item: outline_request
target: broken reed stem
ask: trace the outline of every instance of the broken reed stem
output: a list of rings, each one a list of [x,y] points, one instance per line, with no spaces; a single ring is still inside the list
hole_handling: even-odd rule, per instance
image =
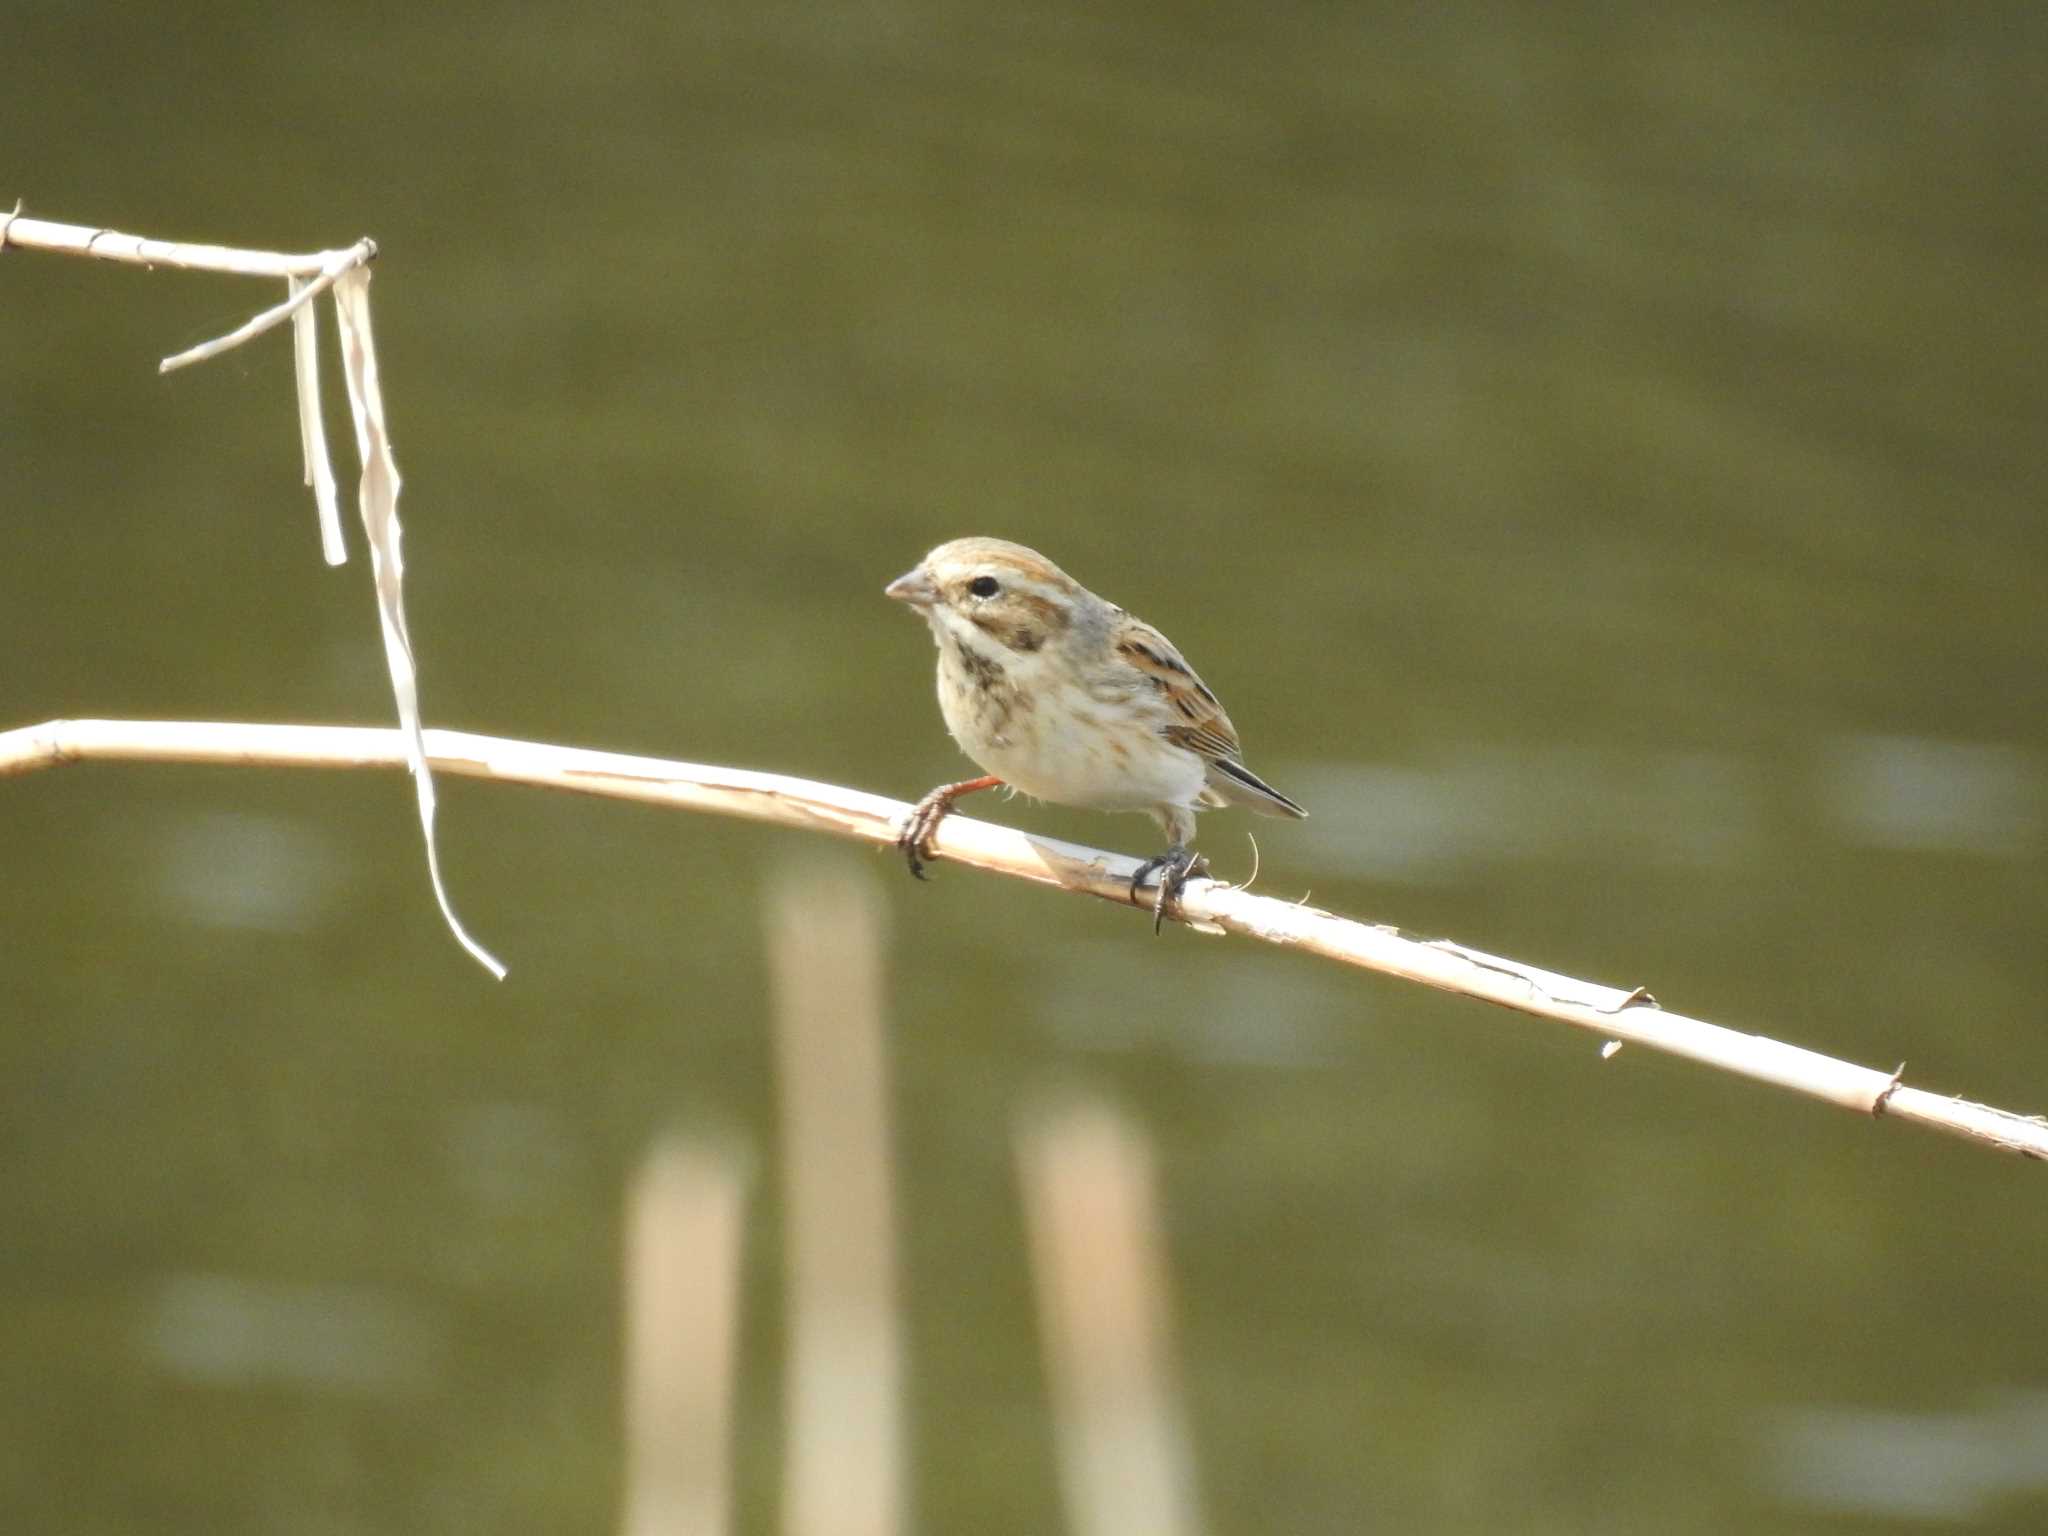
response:
[[[159,372],[164,373],[215,357],[264,333],[291,318],[350,271],[373,260],[377,249],[367,238],[355,246],[333,254],[332,259],[315,276],[305,280],[294,274],[290,279],[287,299],[251,318],[231,332],[160,361]]]
[[[1415,940],[1396,931],[1213,881],[1191,881],[1176,915],[1199,931],[1232,933],[1445,990],[1590,1031],[1602,1041],[1622,1041],[1673,1054],[1872,1116],[1909,1121],[1993,1149],[2048,1160],[2048,1121],[1905,1086],[1897,1072],[1886,1073],[1662,1010],[1646,992],[1600,986],[1443,942]],[[427,760],[440,772],[635,800],[810,829],[880,845],[893,844],[909,806],[848,788],[777,775],[429,729],[425,734]],[[0,733],[0,777],[86,759],[342,768],[405,767],[404,738],[397,730],[362,727],[80,720],[56,721]],[[1128,888],[1140,860],[955,816],[943,821],[933,842],[936,858],[1149,910]]]
[[[10,245],[125,264],[250,276],[283,278],[319,276],[344,255],[367,248],[365,259],[375,256],[375,244],[366,240],[343,250],[302,253],[267,252],[149,238],[101,228],[60,223],[0,212],[0,250]]]
[[[288,279],[292,289],[283,302],[255,316],[230,333],[160,361],[159,372],[164,373],[220,355],[284,322],[350,271],[376,259],[377,245],[366,237],[345,248],[311,253],[269,252],[155,239],[101,228],[65,224],[22,216],[14,213],[0,213],[0,250],[13,246],[150,268],[163,267],[239,276]]]
[[[221,355],[290,320],[294,326],[294,379],[307,484],[314,489],[324,556],[332,566],[347,559],[319,400],[315,330],[309,305],[331,288],[361,469],[357,504],[370,550],[386,659],[399,721],[407,735],[430,884],[445,922],[460,945],[495,977],[503,980],[506,968],[470,935],[457,916],[441,875],[434,831],[435,794],[422,743],[416,665],[403,609],[398,502],[401,481],[391,449],[372,335],[368,285],[377,246],[366,237],[341,250],[291,254],[158,240],[105,229],[23,218],[19,201],[0,217],[0,255],[9,245],[143,266],[161,266],[286,280],[286,297],[231,332],[161,361],[160,374]]]

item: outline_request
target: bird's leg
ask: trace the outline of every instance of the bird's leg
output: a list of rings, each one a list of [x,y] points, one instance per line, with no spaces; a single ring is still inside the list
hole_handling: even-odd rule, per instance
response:
[[[929,792],[916,803],[896,843],[904,852],[913,877],[924,880],[924,863],[931,853],[930,841],[940,823],[951,810],[958,799],[970,793],[1002,786],[1004,781],[993,774],[940,786]]]
[[[1208,876],[1209,868],[1206,859],[1183,844],[1177,843],[1165,852],[1145,862],[1130,878],[1130,891],[1133,905],[1140,903],[1140,890],[1156,873],[1159,877],[1159,889],[1153,903],[1155,936],[1160,933],[1168,904],[1178,904],[1187,881],[1197,876]]]

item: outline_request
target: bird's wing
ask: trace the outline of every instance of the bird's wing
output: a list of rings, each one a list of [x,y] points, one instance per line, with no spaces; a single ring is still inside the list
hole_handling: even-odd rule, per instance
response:
[[[1120,657],[1155,688],[1175,715],[1159,728],[1162,735],[1171,743],[1200,755],[1207,763],[1206,783],[1199,800],[1212,807],[1235,803],[1271,816],[1307,817],[1305,809],[1243,767],[1238,735],[1220,703],[1165,637],[1148,625],[1125,614],[1118,627],[1116,647]]]
[[[1161,734],[1174,743],[1210,760],[1239,760],[1241,753],[1237,732],[1213,692],[1203,683],[1168,640],[1150,625],[1126,615],[1117,628],[1116,647],[1119,657],[1152,684],[1176,716],[1161,728]]]

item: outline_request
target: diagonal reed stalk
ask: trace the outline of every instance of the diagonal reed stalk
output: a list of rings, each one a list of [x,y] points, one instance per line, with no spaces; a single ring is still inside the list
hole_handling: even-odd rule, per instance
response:
[[[1663,1051],[1868,1115],[1919,1124],[1994,1150],[2048,1159],[2048,1121],[1904,1085],[1900,1071],[1876,1071],[1782,1042],[1665,1011],[1645,990],[1600,986],[1440,941],[1417,940],[1395,930],[1211,881],[1192,881],[1174,914],[1197,931],[1238,935],[1415,982],[1586,1030],[1603,1040]],[[910,806],[853,789],[779,775],[431,729],[425,733],[426,759],[439,772],[635,800],[815,830],[879,845],[893,845]],[[0,777],[85,760],[163,761],[281,767],[400,768],[406,766],[405,738],[400,731],[367,727],[91,720],[73,719],[0,732]],[[939,827],[932,851],[941,859],[1150,911],[1129,889],[1137,859],[952,815]]]

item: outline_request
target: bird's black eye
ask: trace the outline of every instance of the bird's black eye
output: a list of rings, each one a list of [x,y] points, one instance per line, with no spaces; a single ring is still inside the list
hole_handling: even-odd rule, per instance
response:
[[[999,590],[999,584],[993,576],[982,575],[975,578],[969,583],[968,590],[974,596],[980,598],[994,597]]]

